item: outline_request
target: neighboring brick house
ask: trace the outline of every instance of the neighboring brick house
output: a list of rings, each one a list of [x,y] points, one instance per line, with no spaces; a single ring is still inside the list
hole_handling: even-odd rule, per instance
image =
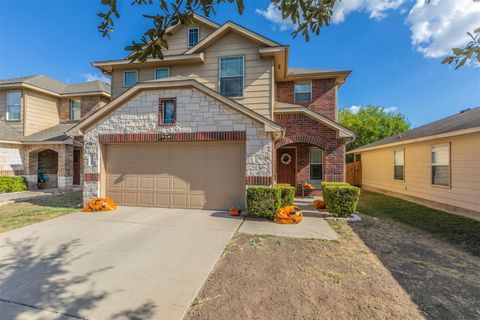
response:
[[[329,71],[313,69],[296,69],[288,67],[288,47],[277,43],[232,22],[220,25],[194,14],[194,24],[186,26],[178,25],[170,29],[169,48],[164,50],[164,59],[149,59],[144,63],[127,59],[94,62],[93,65],[112,77],[112,102],[71,128],[67,133],[84,139],[85,169],[84,202],[101,195],[111,197],[120,205],[225,209],[232,205],[245,206],[245,187],[249,185],[270,185],[276,183],[289,183],[296,186],[299,193],[304,180],[343,181],[345,144],[354,139],[354,134],[337,123],[337,89],[348,77],[350,71]]]
[[[104,82],[94,81],[75,84],[66,84],[46,76],[39,75],[34,76],[0,80],[0,176],[7,176],[21,175],[26,177],[30,189],[37,188],[38,173],[43,171],[49,178],[45,187],[66,190],[83,183],[83,143],[69,136],[65,132],[81,120],[110,102],[110,86]]]

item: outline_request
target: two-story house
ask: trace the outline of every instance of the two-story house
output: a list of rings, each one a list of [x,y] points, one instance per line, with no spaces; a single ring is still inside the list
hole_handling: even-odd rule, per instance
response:
[[[48,176],[47,188],[71,189],[75,185],[82,185],[83,157],[82,153],[83,143],[67,135],[65,132],[81,120],[110,102],[110,86],[104,82],[94,81],[75,84],[66,84],[49,77],[41,75],[27,77],[0,80],[0,175],[6,176],[19,175],[25,176],[31,189],[35,189],[37,185],[37,176],[40,171]]]
[[[270,185],[274,183],[290,183],[299,189],[305,179],[332,181],[343,181],[345,144],[354,139],[354,134],[337,123],[337,90],[351,72],[288,68],[289,48],[232,22],[220,25],[195,14],[193,24],[172,27],[163,59],[148,59],[144,62],[132,62],[128,59],[93,62],[94,66],[112,77],[112,100],[108,105],[89,116],[69,130],[68,134],[83,138],[85,155],[84,202],[98,196],[108,196],[121,205],[192,208],[225,209],[232,205],[245,206],[245,187],[249,185]]]

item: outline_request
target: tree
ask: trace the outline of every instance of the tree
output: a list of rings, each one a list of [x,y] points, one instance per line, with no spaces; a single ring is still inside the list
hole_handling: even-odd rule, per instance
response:
[[[357,136],[354,142],[347,145],[346,149],[349,151],[381,139],[392,136],[410,129],[410,123],[406,117],[400,113],[386,112],[384,108],[379,106],[368,105],[367,107],[361,108],[356,114],[349,109],[342,109],[339,113],[339,123],[356,133]]]
[[[453,56],[447,56],[442,62],[442,64],[450,64],[455,62],[456,66],[455,69],[462,67],[468,60],[473,59],[476,55],[476,59],[480,64],[480,28],[478,28],[473,31],[473,33],[467,32],[468,36],[472,39],[463,49],[459,48],[453,48],[452,50]]]

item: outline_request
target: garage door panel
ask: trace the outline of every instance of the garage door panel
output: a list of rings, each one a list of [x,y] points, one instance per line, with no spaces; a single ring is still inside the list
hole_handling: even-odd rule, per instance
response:
[[[167,207],[216,209],[227,210],[230,205],[243,204],[244,194],[244,184],[245,148],[243,143],[194,142],[190,143],[166,143],[159,143],[116,144],[106,146],[107,193],[120,205],[133,205]]]

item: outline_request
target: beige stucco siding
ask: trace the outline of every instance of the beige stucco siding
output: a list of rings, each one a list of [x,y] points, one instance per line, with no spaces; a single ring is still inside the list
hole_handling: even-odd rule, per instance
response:
[[[56,125],[60,122],[57,105],[58,99],[45,94],[35,92],[26,89],[24,93],[25,109],[25,135],[27,136]]]
[[[380,189],[440,203],[480,212],[480,133],[474,134],[445,138],[362,152],[362,187]],[[451,188],[435,186],[431,185],[431,145],[444,143],[451,143]],[[405,149],[405,182],[395,181],[393,175],[393,151],[401,148]]]
[[[195,79],[210,88],[219,91],[219,58],[227,56],[244,55],[245,61],[244,96],[232,99],[272,119],[273,92],[272,90],[273,84],[273,59],[269,58],[261,59],[258,51],[261,45],[256,42],[245,38],[234,32],[229,32],[225,36],[214,43],[209,47],[205,49],[205,63],[192,65],[174,65],[170,66],[171,76],[183,76]],[[130,88],[123,86],[123,74],[125,69],[114,71],[112,75],[112,99]],[[152,80],[154,77],[154,72],[155,68],[141,68],[137,69],[139,73],[139,81]]]
[[[22,134],[23,134],[23,130],[24,110],[24,100],[23,91],[22,94],[22,108],[21,112],[22,112],[21,120],[19,121],[6,121],[7,105],[7,92],[10,91],[21,91],[23,90],[13,89],[11,90],[1,90],[0,93],[0,120],[3,121],[10,127],[16,131]]]

